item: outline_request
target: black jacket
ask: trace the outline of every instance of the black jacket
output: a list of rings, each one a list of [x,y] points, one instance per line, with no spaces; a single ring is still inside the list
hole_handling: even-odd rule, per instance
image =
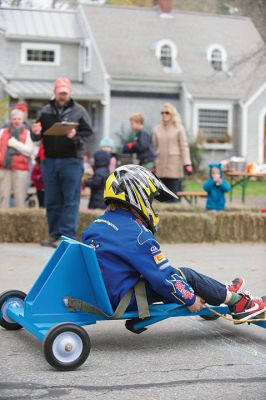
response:
[[[33,141],[43,140],[44,149],[45,153],[45,157],[58,158],[77,157],[82,158],[85,148],[86,143],[89,137],[93,132],[91,127],[91,123],[89,115],[85,108],[75,101],[72,98],[60,113],[54,100],[52,100],[40,110],[37,119],[42,124],[42,130],[40,135],[36,135],[31,132],[31,137]],[[44,132],[56,122],[75,122],[79,123],[77,130],[77,135],[72,139],[70,139],[65,136],[45,136]]]
[[[140,165],[144,165],[150,162],[154,162],[154,161],[156,157],[156,151],[154,146],[152,142],[152,138],[150,134],[146,131],[142,129],[138,131],[136,135],[135,140],[132,144],[132,147],[129,149],[125,144],[123,151],[125,153],[136,153],[140,163]]]
[[[92,177],[88,179],[87,186],[91,188],[91,194],[89,203],[88,208],[93,209],[99,208],[100,209],[105,209],[106,207],[103,197],[105,184],[106,180],[110,174],[109,167],[111,156],[109,152],[102,150],[98,150],[94,155],[94,163],[95,171]]]

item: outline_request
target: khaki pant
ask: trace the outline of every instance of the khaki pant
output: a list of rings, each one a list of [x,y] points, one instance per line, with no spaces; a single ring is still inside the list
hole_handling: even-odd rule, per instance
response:
[[[21,208],[25,208],[25,203],[27,183],[28,171],[14,170],[8,170],[0,169],[0,208],[10,208],[10,201],[11,193],[15,194],[14,195],[15,201],[15,206]]]

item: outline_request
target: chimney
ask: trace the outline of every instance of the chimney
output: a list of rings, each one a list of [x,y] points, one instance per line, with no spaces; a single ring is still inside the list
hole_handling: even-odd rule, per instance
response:
[[[172,10],[173,2],[173,0],[154,0],[154,6],[159,9],[159,12],[163,14],[171,14]]]

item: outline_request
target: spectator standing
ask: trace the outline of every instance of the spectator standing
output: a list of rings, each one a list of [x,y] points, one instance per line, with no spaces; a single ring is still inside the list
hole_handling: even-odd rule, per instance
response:
[[[156,151],[152,139],[151,135],[144,129],[144,119],[143,115],[139,113],[134,113],[136,114],[131,115],[129,119],[132,130],[136,132],[135,140],[124,145],[123,149],[123,153],[136,153],[139,161],[139,164],[150,170],[154,170],[155,162]]]
[[[206,210],[212,210],[221,211],[225,209],[225,193],[230,191],[231,186],[223,177],[222,164],[209,164],[210,172],[209,170],[210,178],[203,183],[203,188],[207,193]]]
[[[23,113],[23,122],[26,128],[29,130],[31,129],[31,125],[27,122],[28,116],[28,108],[25,102],[19,102],[15,104],[15,109],[21,110]],[[5,128],[9,126],[9,123],[6,123],[1,127]]]
[[[65,235],[71,238],[75,238],[77,228],[79,213],[81,182],[83,171],[83,156],[85,149],[85,144],[92,133],[90,118],[86,110],[77,102],[71,98],[71,83],[69,79],[65,78],[59,78],[55,81],[54,88],[54,98],[40,110],[37,120],[32,126],[31,132],[33,141],[42,140],[45,157],[42,164],[45,190],[45,204],[47,212],[47,217],[49,229],[49,239],[40,243],[45,246],[57,247],[61,235]],[[68,130],[65,136],[53,136],[45,135],[45,131],[57,122],[74,122],[79,124],[76,130],[72,128]]]
[[[28,122],[28,108],[26,104],[27,103],[22,102],[18,102],[15,107],[15,109],[21,110],[23,113],[23,121],[25,126],[29,131],[31,128],[31,126]]]
[[[159,125],[155,127],[153,138],[154,143],[157,150],[157,156],[155,164],[156,168],[156,174],[161,180],[172,192],[176,193],[182,190],[181,187],[182,180],[184,176],[184,169],[187,174],[192,174],[192,167],[188,142],[181,118],[175,107],[169,103],[165,103],[162,108],[161,113],[161,121]],[[175,202],[178,200],[174,199],[170,202]]]
[[[91,189],[91,193],[89,202],[88,207],[90,209],[105,209],[106,207],[103,197],[104,189],[106,180],[110,173],[109,167],[111,158],[111,153],[102,149],[95,152],[94,157],[94,174],[89,178],[87,182],[87,186]]]
[[[107,137],[105,137],[101,139],[100,144],[100,149],[106,151],[110,153],[111,155],[110,161],[109,168],[110,173],[114,171],[116,168],[117,161],[117,157],[115,153],[113,151],[114,147],[114,143],[112,139]]]
[[[44,200],[45,193],[44,188],[44,184],[42,176],[40,155],[37,155],[35,159],[35,163],[32,169],[31,176],[31,181],[34,186],[36,189],[37,196],[39,205],[39,207],[44,208],[45,205]]]
[[[30,136],[30,131],[25,128],[23,111],[15,109],[10,112],[10,123],[7,127],[0,129],[0,208],[8,208],[10,204],[10,200],[11,192],[14,192],[15,204],[16,207],[25,207],[25,203],[30,157],[34,149],[33,143]]]

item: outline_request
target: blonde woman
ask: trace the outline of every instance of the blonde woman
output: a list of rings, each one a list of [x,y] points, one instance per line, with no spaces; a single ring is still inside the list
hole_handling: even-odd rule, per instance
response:
[[[156,174],[170,190],[176,193],[181,190],[181,183],[184,176],[184,169],[188,174],[192,174],[192,167],[188,142],[184,128],[182,124],[180,116],[175,107],[169,103],[165,103],[161,110],[161,123],[155,127],[153,137],[154,144],[157,150],[156,169]]]

